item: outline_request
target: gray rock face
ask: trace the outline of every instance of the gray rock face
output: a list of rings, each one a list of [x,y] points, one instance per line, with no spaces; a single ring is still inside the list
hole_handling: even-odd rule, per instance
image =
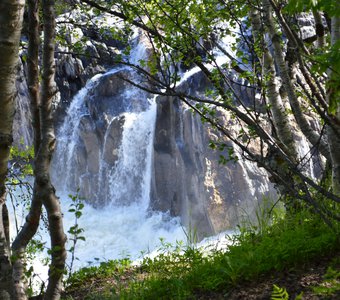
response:
[[[125,175],[128,182],[136,180],[136,187],[120,196],[120,201],[127,204],[141,195],[141,188],[143,179],[143,175],[132,172],[123,175],[119,170],[119,174],[115,174],[115,169],[123,168],[117,164],[122,151],[123,129],[126,120],[125,113],[136,114],[146,111],[149,107],[148,94],[128,83],[125,79],[132,80],[136,75],[133,71],[122,68],[117,69],[102,76],[89,87],[86,92],[75,98],[75,111],[67,117],[64,127],[59,130],[61,137],[57,146],[57,153],[54,162],[57,166],[54,176],[57,182],[61,183],[60,189],[66,186],[71,190],[80,189],[81,196],[85,198],[95,206],[103,206],[108,203],[114,198],[112,188],[114,177],[121,176],[120,181]],[[61,169],[68,170],[67,179],[59,180],[63,175],[58,173]],[[145,149],[140,149],[140,161],[145,160]],[[59,167],[60,162],[64,167]]]
[[[108,128],[106,132],[106,136],[104,145],[103,146],[103,159],[106,163],[110,165],[114,165],[118,159],[119,155],[119,148],[121,144],[123,132],[123,127],[125,120],[125,119],[124,115],[122,115],[117,118],[113,119]]]
[[[252,218],[257,205],[265,195],[274,197],[275,193],[270,185],[265,173],[253,165],[241,160],[237,161],[231,161],[224,165],[218,163],[220,154],[228,156],[225,152],[214,151],[208,147],[210,141],[221,137],[207,125],[203,125],[199,117],[194,115],[177,100],[171,97],[162,97],[158,101],[157,117],[154,144],[154,150],[153,171],[151,193],[151,208],[155,210],[170,211],[171,216],[180,216],[184,225],[196,233],[199,238],[217,233],[232,227],[239,223],[243,219]],[[226,140],[225,142],[231,146],[233,145]]]
[[[184,226],[200,238],[231,228],[245,219],[252,219],[258,204],[264,196],[275,197],[275,193],[265,173],[253,164],[242,159],[224,164],[219,163],[220,154],[228,158],[228,151],[215,151],[209,148],[209,142],[223,139],[221,135],[206,124],[202,124],[200,118],[192,113],[184,104],[174,97],[158,97],[154,137],[152,145],[150,201],[150,210],[170,212],[171,216],[179,216]],[[58,143],[73,147],[71,157],[66,151],[59,153],[54,166],[56,172],[55,177],[65,179],[63,183],[72,189],[80,188],[81,195],[95,206],[104,206],[116,197],[121,205],[127,205],[142,196],[144,174],[140,172],[138,162],[143,166],[147,163],[145,156],[147,152],[143,140],[151,136],[151,132],[146,131],[146,135],[138,137],[139,127],[129,127],[130,133],[135,130],[138,144],[144,147],[133,152],[129,152],[129,147],[137,146],[131,141],[126,149],[121,148],[124,137],[124,129],[129,121],[126,112],[143,113],[149,108],[151,95],[137,89],[125,80],[136,80],[136,74],[120,66],[117,72],[105,73],[86,93],[85,97],[78,99],[80,108],[64,122],[69,125],[68,132],[70,138]],[[70,44],[75,44],[83,36],[90,39],[83,46],[85,55],[75,56],[68,53],[70,49],[64,45],[58,45],[57,63],[56,79],[60,93],[61,101],[57,111],[57,123],[60,124],[73,97],[86,83],[94,75],[105,72],[107,68],[117,67],[115,60],[125,45],[112,39],[108,34],[98,35],[97,31],[90,28],[80,30],[74,37],[74,28],[68,26],[64,31],[69,33],[66,40]],[[26,81],[21,67],[17,81],[18,97],[14,132],[17,143],[23,136],[25,143],[29,144],[32,139],[32,129],[26,125],[30,123],[29,104]],[[189,92],[194,96],[201,96],[209,86],[209,80],[198,71],[180,85],[179,91]],[[254,97],[254,90],[247,89],[234,73],[229,73],[235,92],[244,105],[249,105]],[[315,34],[311,15],[302,15],[298,21],[301,26],[301,36],[305,39],[312,38]],[[119,161],[123,151],[135,160],[127,170]],[[225,123],[232,128],[238,129],[229,116],[223,115]],[[229,140],[223,140],[228,146],[235,147]],[[147,42],[140,37],[138,44]],[[127,189],[133,182],[135,188]],[[261,102],[257,108],[261,110]]]
[[[30,105],[27,84],[26,79],[24,74],[23,65],[19,62],[18,70],[18,74],[16,82],[17,95],[15,101],[16,108],[13,125],[13,139],[16,146],[22,147],[25,145],[31,145],[33,138],[33,129],[31,125]]]
[[[106,72],[107,68],[112,68],[116,63],[117,55],[121,55],[121,50],[126,46],[114,39],[111,34],[105,33],[99,34],[99,29],[93,24],[79,28],[72,25],[72,19],[76,24],[86,22],[80,11],[76,11],[59,16],[60,25],[58,29],[65,38],[65,42],[57,44],[56,55],[56,81],[60,94],[61,101],[56,111],[56,125],[59,126],[65,117],[65,113],[71,101],[78,91],[85,86],[86,82],[95,75]],[[105,18],[103,18],[102,25],[106,27]],[[72,47],[77,44],[78,46],[75,51]],[[64,22],[66,18],[69,22]]]
[[[101,144],[100,143],[99,138],[96,132],[96,128],[95,124],[90,116],[91,115],[86,115],[81,118],[79,126],[79,136],[85,147],[86,157],[92,158],[87,161],[87,168],[90,173],[99,173],[99,162],[100,148]]]
[[[297,20],[297,24],[299,27],[299,34],[302,39],[303,40],[307,40],[312,38],[315,36],[316,36],[315,28],[315,24],[314,19],[311,13],[302,13],[298,16]]]
[[[149,210],[169,212],[171,216],[178,216],[186,228],[197,235],[199,239],[233,227],[245,219],[252,219],[258,204],[264,196],[276,196],[266,174],[255,166],[243,160],[231,161],[224,165],[219,163],[220,155],[228,156],[227,149],[222,152],[209,149],[209,142],[224,139],[220,134],[207,125],[203,125],[199,117],[193,114],[179,99],[172,97],[158,97],[154,136],[152,144],[151,174],[149,179],[143,171],[147,165],[148,141],[151,131],[139,131],[139,127],[145,127],[148,119],[136,126],[131,123],[131,117],[136,118],[147,111],[150,106],[148,99],[153,97],[130,84],[127,80],[136,81],[138,76],[134,71],[119,66],[115,71],[111,71],[102,76],[86,93],[84,97],[76,100],[82,108],[69,119],[70,124],[78,119],[78,124],[74,123],[74,136],[65,142],[65,146],[73,141],[78,140],[71,156],[66,159],[60,158],[72,171],[66,184],[72,189],[80,188],[81,195],[95,206],[103,206],[116,200],[121,205],[127,205],[142,198],[146,190],[150,197]],[[206,77],[198,71],[178,87],[194,95],[201,96],[209,85]],[[253,96],[246,88],[236,90],[245,103]],[[218,112],[229,126],[239,130],[228,115]],[[133,134],[135,140],[129,142],[125,136]],[[145,186],[145,180],[149,180],[150,187],[149,192]],[[228,146],[233,147],[229,140],[223,140]]]

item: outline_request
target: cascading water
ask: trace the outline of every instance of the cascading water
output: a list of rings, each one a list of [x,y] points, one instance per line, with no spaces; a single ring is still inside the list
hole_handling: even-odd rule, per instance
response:
[[[60,149],[54,155],[53,163],[56,167],[60,162],[64,168],[52,168],[56,179],[57,180],[57,184],[61,183],[57,178],[62,178],[67,179],[62,182],[64,185],[70,178],[69,174],[72,174],[72,170],[76,162],[76,157],[73,156],[74,151],[76,146],[79,139],[79,131],[78,129],[81,118],[80,117],[85,115],[88,113],[86,108],[83,104],[83,99],[87,93],[96,83],[101,76],[102,75],[97,75],[90,80],[83,89],[82,88],[74,98],[70,106],[65,120],[58,134],[58,146],[57,150]]]
[[[122,203],[128,203],[135,198],[144,211],[148,208],[149,202],[151,175],[151,162],[153,137],[155,121],[156,105],[153,99],[148,110],[140,113],[126,113],[123,115],[125,121],[123,129],[122,142],[118,152],[118,158],[114,168],[109,170],[108,174],[109,194],[109,198],[115,201],[116,206]],[[105,171],[101,173],[105,176]]]
[[[58,133],[58,143],[53,162],[53,179],[60,197],[65,215],[65,229],[73,225],[74,217],[71,213],[66,213],[71,202],[67,194],[75,194],[78,187],[80,187],[80,194],[85,194],[87,203],[83,211],[83,215],[79,221],[79,226],[84,229],[85,242],[79,242],[76,253],[80,265],[86,265],[89,261],[122,258],[128,256],[134,259],[138,258],[142,251],[148,252],[160,245],[160,237],[173,244],[178,240],[185,240],[185,234],[177,218],[171,218],[167,213],[149,211],[153,143],[156,113],[156,107],[155,98],[132,86],[124,87],[124,80],[119,80],[120,76],[131,76],[136,79],[137,74],[126,67],[118,67],[102,75],[98,75],[91,79],[87,84],[75,97],[70,106],[65,120]],[[102,116],[97,115],[96,100],[102,101],[102,97],[96,93],[104,93],[104,87],[110,89],[110,93],[105,94],[102,105],[108,108]],[[134,53],[145,55],[139,45]],[[132,58],[138,62],[137,57]],[[111,86],[117,82],[117,86]],[[111,95],[112,90],[116,91]]]

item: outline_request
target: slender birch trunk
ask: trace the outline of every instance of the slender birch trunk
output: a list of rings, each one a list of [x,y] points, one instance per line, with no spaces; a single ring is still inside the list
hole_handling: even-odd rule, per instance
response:
[[[54,50],[55,48],[55,15],[54,8],[55,2],[52,0],[42,0],[43,13],[44,33],[43,58],[43,66],[41,96],[40,120],[41,124],[41,143],[38,154],[35,169],[36,176],[37,192],[47,212],[51,242],[51,253],[52,259],[49,271],[49,280],[44,299],[49,300],[59,299],[62,288],[62,277],[65,268],[66,252],[65,248],[66,236],[63,229],[62,215],[59,200],[55,194],[55,190],[51,182],[49,171],[50,169],[50,164],[55,147],[56,142],[54,130],[52,107],[52,101],[56,93],[56,86],[54,78],[55,72]]]
[[[27,77],[29,94],[30,96],[32,121],[34,130],[34,146],[35,156],[38,153],[40,145],[40,128],[39,105],[39,71],[38,60],[40,39],[39,34],[39,0],[28,0],[28,36]],[[24,278],[25,251],[28,244],[38,229],[41,214],[42,202],[38,196],[36,182],[33,189],[33,195],[30,210],[25,223],[14,241],[12,245],[12,252],[14,257],[16,258],[13,263],[13,297],[20,300],[27,299],[26,286]]]
[[[7,174],[7,167],[11,143],[12,145],[12,129],[15,107],[14,100],[16,95],[15,86],[15,80],[17,72],[18,58],[18,50],[23,18],[25,0],[2,0],[0,3],[0,109],[0,201],[0,299],[9,299],[11,292],[11,269],[9,239],[9,225],[7,209],[5,204],[6,198],[6,193],[5,182]]]
[[[27,81],[30,98],[31,107],[32,123],[34,130],[34,150],[36,155],[38,151],[40,146],[41,139],[40,126],[39,110],[40,100],[40,95],[39,91],[40,87],[39,82],[39,49],[40,43],[39,20],[39,0],[28,0],[28,44],[27,67]]]
[[[289,123],[288,115],[285,111],[284,103],[279,92],[280,82],[277,80],[274,62],[273,58],[264,42],[263,43],[262,47],[263,53],[261,62],[264,69],[264,74],[266,77],[265,84],[266,90],[266,94],[270,108],[277,137],[284,146],[284,150],[288,155],[292,161],[296,161],[298,155],[293,137],[293,131]],[[259,11],[254,7],[250,9],[250,18],[252,26],[252,32],[255,43],[258,43],[263,40],[263,27]]]
[[[285,151],[293,162],[298,160],[298,154],[293,136],[293,130],[289,123],[289,119],[284,106],[279,90],[279,82],[275,75],[275,68],[272,57],[268,49],[266,49],[263,56],[264,58],[264,66],[266,74],[268,77],[266,84],[266,94],[269,101],[271,114],[272,112],[273,121],[278,137],[285,147]]]
[[[322,20],[322,16],[321,16],[320,12],[315,9],[313,9],[313,15],[315,23],[316,34],[317,38],[317,45],[319,48],[323,48],[325,45],[325,31]]]
[[[311,127],[304,114],[300,103],[297,96],[292,82],[289,75],[289,71],[284,59],[283,50],[281,44],[281,38],[276,30],[275,25],[272,14],[272,8],[269,0],[263,0],[264,19],[267,29],[274,51],[273,56],[279,71],[279,74],[282,80],[282,84],[284,88],[287,93],[290,105],[295,119],[300,129],[307,139],[313,146],[317,147],[324,156],[328,159],[329,157],[329,150],[327,145],[317,132]]]
[[[340,195],[340,136],[329,126],[327,129],[327,135],[331,158],[332,166],[332,185],[333,191],[336,195]],[[336,119],[340,120],[340,106],[339,101],[340,94],[339,89],[340,85],[339,80],[339,70],[330,69],[328,73],[329,78],[327,84],[328,87],[327,92],[327,101],[330,106],[334,111],[330,112]],[[331,36],[331,46],[335,45],[340,39],[340,17],[332,17]]]

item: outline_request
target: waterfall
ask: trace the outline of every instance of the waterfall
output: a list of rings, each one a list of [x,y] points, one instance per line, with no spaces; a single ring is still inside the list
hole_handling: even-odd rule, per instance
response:
[[[147,252],[151,251],[160,245],[160,238],[164,238],[168,242],[176,244],[176,240],[185,240],[185,234],[180,224],[179,218],[172,218],[166,213],[154,212],[149,209],[154,134],[156,114],[156,99],[134,87],[124,88],[110,98],[114,102],[119,100],[121,107],[106,111],[103,118],[95,115],[93,105],[94,90],[102,90],[100,85],[109,80],[115,81],[120,74],[137,75],[125,67],[119,67],[106,73],[92,78],[80,92],[76,95],[69,108],[64,122],[57,134],[58,143],[53,161],[52,176],[62,203],[66,229],[73,225],[74,217],[71,213],[67,212],[71,202],[67,194],[76,194],[77,184],[83,187],[87,196],[83,215],[79,221],[79,226],[84,229],[85,242],[80,241],[76,253],[78,266],[83,266],[90,262],[127,257],[134,259],[138,258],[142,251]],[[100,145],[87,145],[91,141],[97,141]],[[88,164],[97,164],[94,160],[98,160],[98,165],[90,168]],[[80,147],[86,152],[82,158]],[[93,140],[92,131],[97,137]],[[105,130],[100,134],[99,129]],[[95,154],[94,149],[100,151]]]
[[[73,156],[76,147],[79,140],[79,124],[82,116],[89,114],[86,108],[83,104],[83,99],[91,88],[93,88],[101,76],[100,73],[87,82],[86,86],[80,90],[74,98],[68,110],[66,118],[57,134],[57,150],[54,155],[52,163],[52,174],[55,179],[57,185],[68,186],[67,183],[70,179],[70,175],[75,164],[76,157]],[[58,168],[59,164],[62,164],[63,168]]]
[[[124,114],[125,121],[123,129],[122,142],[118,152],[118,159],[114,168],[110,170],[103,169],[107,171],[101,172],[102,176],[108,176],[109,180],[109,198],[115,201],[116,206],[120,203],[130,203],[129,199],[136,199],[145,210],[148,208],[149,202],[151,175],[152,153],[152,146],[155,126],[156,106],[155,99],[152,99],[150,107],[147,111],[139,113],[128,113]],[[104,178],[100,181],[104,183]]]

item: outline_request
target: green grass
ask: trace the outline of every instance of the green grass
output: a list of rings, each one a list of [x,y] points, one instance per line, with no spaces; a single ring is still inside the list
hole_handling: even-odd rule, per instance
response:
[[[336,293],[340,296],[340,258],[333,260],[329,267],[328,268],[323,281],[320,285],[314,287],[313,290],[316,295],[323,296],[328,296],[332,295]]]
[[[65,284],[67,287],[68,293],[75,294],[78,290],[82,290],[86,287],[94,283],[98,282],[103,285],[104,290],[102,295],[99,295],[100,299],[101,299],[107,295],[110,296],[116,289],[109,284],[105,284],[106,279],[112,278],[110,283],[115,282],[119,285],[122,277],[131,267],[131,261],[128,259],[124,259],[120,260],[112,260],[104,262],[101,262],[99,266],[92,266],[83,268],[74,273],[66,280]],[[71,297],[66,297],[65,299],[74,299]],[[90,295],[90,299],[96,299],[91,297],[95,295]]]
[[[197,295],[208,293],[218,293],[226,296],[232,287],[245,281],[251,281],[259,276],[279,271],[298,268],[316,257],[330,255],[339,248],[338,232],[331,229],[316,217],[311,217],[307,212],[293,218],[278,219],[273,226],[266,226],[260,230],[253,228],[243,230],[237,235],[233,237],[233,243],[228,250],[222,250],[206,253],[201,249],[197,249],[193,247],[171,247],[167,244],[160,255],[153,259],[145,258],[141,266],[135,269],[135,274],[127,285],[112,289],[108,288],[103,292],[95,295],[88,296],[89,299],[195,299]],[[90,269],[94,276],[102,273],[110,275],[108,271],[101,271],[102,266],[96,269]],[[77,275],[85,272],[82,270],[73,275],[70,282],[78,277],[78,283],[87,278]],[[316,291],[322,293],[322,287]]]

